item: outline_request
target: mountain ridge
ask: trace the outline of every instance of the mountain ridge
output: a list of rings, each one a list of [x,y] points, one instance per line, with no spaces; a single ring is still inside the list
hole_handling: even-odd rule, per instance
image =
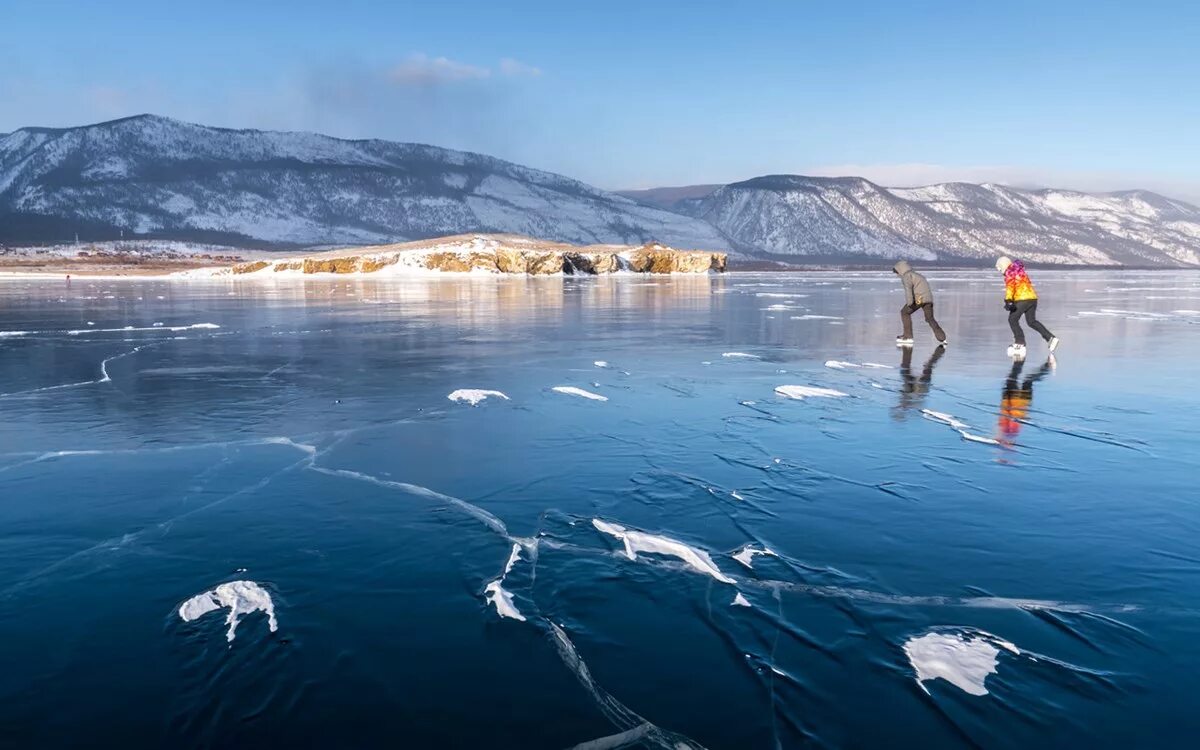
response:
[[[980,263],[1001,253],[1057,265],[1200,266],[1200,207],[1143,189],[1099,193],[961,182],[889,189],[863,178],[772,174],[724,185],[685,186],[613,193],[564,176],[477,153],[377,139],[342,139],[311,132],[216,128],[146,113],[93,124],[67,128],[25,127],[0,136],[0,244],[63,242],[76,232],[82,239],[151,238],[270,248],[382,244],[474,232],[520,234],[576,244],[639,244],[655,241],[681,248],[736,252],[762,258],[802,258],[833,262],[906,257],[922,261]]]
[[[656,239],[679,247],[724,250],[729,243],[707,223],[640,204],[565,176],[533,169],[482,154],[375,139],[347,140],[314,133],[212,128],[153,115],[140,115],[73,128],[23,128],[0,138],[0,241],[44,239],[49,226],[83,225],[106,240],[120,233],[176,239],[211,239],[282,247],[327,244],[365,244],[420,239],[472,231],[517,233],[582,244],[597,243],[638,244]],[[33,237],[13,236],[24,225]]]

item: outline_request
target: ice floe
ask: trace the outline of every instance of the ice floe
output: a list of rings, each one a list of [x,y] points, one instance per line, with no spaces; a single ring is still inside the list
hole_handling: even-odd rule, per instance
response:
[[[572,386],[554,386],[551,390],[559,393],[581,397],[587,399],[599,401],[608,401],[607,397]]]
[[[968,630],[960,632],[931,632],[910,639],[904,644],[903,649],[916,673],[918,683],[925,692],[929,692],[923,682],[941,678],[969,694],[978,696],[987,695],[986,678],[997,671],[997,658],[1001,649],[1020,655],[1019,649],[1012,643],[983,631]]]
[[[495,397],[506,400],[510,400],[508,396],[502,392],[497,390],[469,389],[459,389],[448,394],[447,399],[457,402],[465,402],[475,406],[490,397]]]
[[[764,547],[759,549],[747,544],[731,556],[747,568],[753,568],[753,558],[757,556],[779,556],[774,551]]]
[[[735,584],[734,580],[722,573],[707,553],[671,538],[628,529],[618,524],[605,522],[599,519],[593,519],[592,524],[600,532],[614,537],[623,542],[626,556],[631,560],[636,560],[639,552],[663,555],[679,559],[695,570],[724,583]]]
[[[230,609],[226,621],[228,628],[226,635],[227,641],[232,642],[235,637],[235,632],[242,616],[258,611],[264,612],[268,618],[269,631],[274,632],[278,629],[273,602],[269,593],[254,581],[238,580],[222,584],[213,589],[194,596],[179,606],[178,613],[182,620],[189,622],[218,609]]]
[[[845,397],[849,394],[832,389],[819,387],[798,385],[782,385],[775,388],[775,393],[790,399],[798,400],[802,400],[806,398],[834,398]]]

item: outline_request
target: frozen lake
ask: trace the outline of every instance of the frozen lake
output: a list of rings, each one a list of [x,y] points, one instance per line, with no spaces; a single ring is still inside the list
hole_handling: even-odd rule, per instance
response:
[[[1200,273],[1047,272],[1030,269],[1042,299],[1037,315],[1064,341],[1053,363],[1035,335],[1026,362],[1013,365],[997,273],[929,271],[950,348],[940,356],[922,319],[909,356],[893,345],[903,293],[891,274],[732,274],[724,277],[478,278],[221,282],[0,280],[0,746],[421,747],[885,747],[1087,747],[1190,746],[1200,728],[1194,697],[1200,660]]]

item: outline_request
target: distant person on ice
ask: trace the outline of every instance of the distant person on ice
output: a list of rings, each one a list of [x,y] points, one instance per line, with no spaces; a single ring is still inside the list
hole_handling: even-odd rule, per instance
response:
[[[1009,312],[1008,321],[1014,336],[1014,344],[1007,349],[1010,356],[1023,359],[1027,353],[1025,335],[1020,323],[1020,318],[1024,316],[1029,326],[1043,337],[1048,344],[1051,354],[1057,349],[1060,340],[1036,319],[1038,296],[1022,263],[1003,256],[996,261],[995,268],[1004,275],[1005,287],[1005,309]]]
[[[896,263],[892,271],[901,278],[905,294],[905,304],[900,311],[903,329],[902,334],[896,338],[897,346],[911,346],[913,342],[912,314],[919,309],[923,311],[925,319],[931,328],[940,346],[948,343],[946,335],[934,317],[932,291],[926,278],[913,270],[907,261],[901,260]]]

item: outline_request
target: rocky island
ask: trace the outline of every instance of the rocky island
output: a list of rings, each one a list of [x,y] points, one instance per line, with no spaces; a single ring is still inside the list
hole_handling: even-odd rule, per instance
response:
[[[596,275],[625,271],[639,273],[692,273],[723,272],[726,268],[726,253],[675,249],[656,243],[638,246],[618,245],[578,245],[540,240],[517,235],[479,235],[475,234],[396,244],[347,248],[297,256],[259,259],[212,271],[211,275],[336,274],[400,274],[417,272],[478,273],[544,275],[562,274]]]

